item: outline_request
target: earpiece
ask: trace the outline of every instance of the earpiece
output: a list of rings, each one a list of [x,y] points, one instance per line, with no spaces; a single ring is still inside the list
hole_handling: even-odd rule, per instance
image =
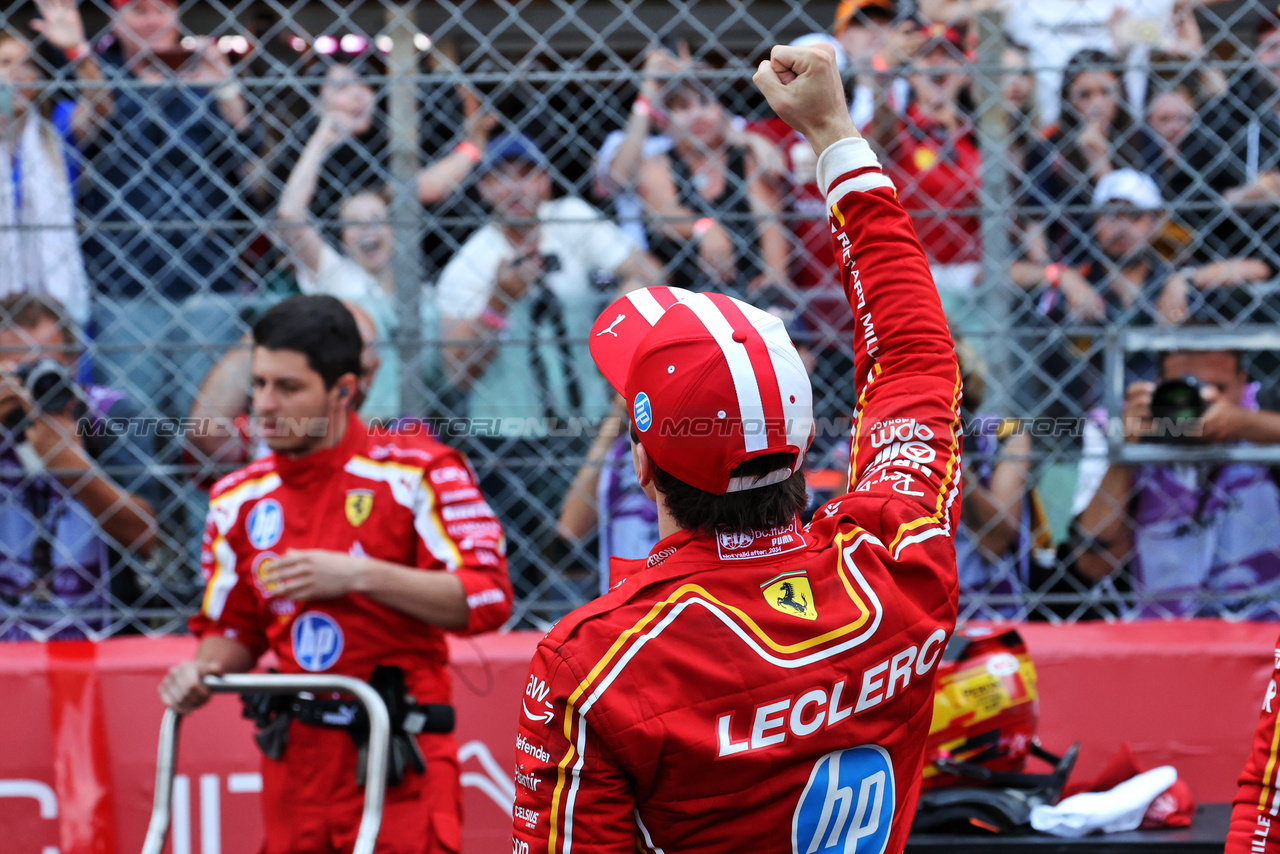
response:
[[[348,395],[348,389],[344,388],[339,388],[337,397],[340,399],[346,398]]]

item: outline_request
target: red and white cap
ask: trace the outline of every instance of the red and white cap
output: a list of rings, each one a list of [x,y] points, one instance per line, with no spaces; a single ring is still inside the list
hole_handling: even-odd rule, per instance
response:
[[[627,399],[631,421],[648,455],[667,473],[707,493],[722,494],[766,486],[786,480],[800,467],[813,433],[812,390],[808,374],[780,318],[725,295],[661,286],[635,290],[614,302],[598,317],[591,331],[590,352],[607,381]],[[771,454],[788,454],[787,464],[758,478],[731,477],[731,470],[750,459]]]

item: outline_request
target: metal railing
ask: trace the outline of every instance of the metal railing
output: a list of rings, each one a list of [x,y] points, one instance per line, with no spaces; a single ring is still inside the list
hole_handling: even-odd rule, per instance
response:
[[[352,677],[315,675],[239,674],[220,677],[206,676],[202,682],[211,692],[222,693],[256,692],[277,695],[294,695],[300,692],[327,691],[351,694],[362,704],[369,718],[369,737],[366,760],[363,811],[353,850],[354,854],[373,854],[381,822],[386,789],[386,777],[390,739],[390,723],[385,703],[377,692],[366,683]],[[178,738],[182,716],[167,708],[162,719],[157,753],[156,780],[153,808],[141,854],[161,854],[170,825],[172,792],[177,759]]]

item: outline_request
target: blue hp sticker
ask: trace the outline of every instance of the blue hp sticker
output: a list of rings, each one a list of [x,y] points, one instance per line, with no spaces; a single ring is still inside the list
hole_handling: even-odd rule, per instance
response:
[[[882,854],[887,845],[895,809],[895,790],[892,764],[886,751],[878,745],[864,745],[827,754],[816,763],[794,813],[792,836],[793,854]]]
[[[321,612],[309,611],[295,618],[292,629],[292,643],[294,659],[304,669],[311,672],[325,671],[334,665],[340,657],[344,643],[342,631],[334,619],[328,615]]]
[[[246,529],[250,543],[255,548],[260,550],[272,547],[279,541],[283,531],[283,509],[277,500],[270,498],[257,503],[250,512],[246,520]]]
[[[635,423],[638,431],[643,432],[647,431],[652,425],[653,418],[651,404],[648,395],[642,392],[636,396],[633,409]]]

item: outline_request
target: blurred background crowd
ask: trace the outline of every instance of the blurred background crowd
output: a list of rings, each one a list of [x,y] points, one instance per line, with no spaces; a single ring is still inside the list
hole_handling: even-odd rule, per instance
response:
[[[177,631],[200,593],[199,544],[209,484],[262,452],[250,428],[248,328],[264,309],[290,293],[328,293],[347,301],[367,340],[359,411],[368,422],[430,432],[467,453],[507,533],[519,625],[543,626],[601,591],[607,556],[644,557],[656,539],[656,516],[634,480],[621,413],[586,353],[590,322],[621,290],[656,284],[727,291],[781,315],[811,368],[819,427],[807,469],[815,507],[844,486],[852,395],[852,314],[838,283],[813,149],[767,110],[749,77],[772,43],[826,41],[836,48],[854,120],[887,165],[928,255],[965,369],[965,493],[958,549],[962,619],[1053,620],[1220,617],[1274,620],[1280,613],[1280,332],[1280,8],[1257,0],[699,0],[528,0],[517,2],[31,0],[0,10],[0,638],[39,639]]]

